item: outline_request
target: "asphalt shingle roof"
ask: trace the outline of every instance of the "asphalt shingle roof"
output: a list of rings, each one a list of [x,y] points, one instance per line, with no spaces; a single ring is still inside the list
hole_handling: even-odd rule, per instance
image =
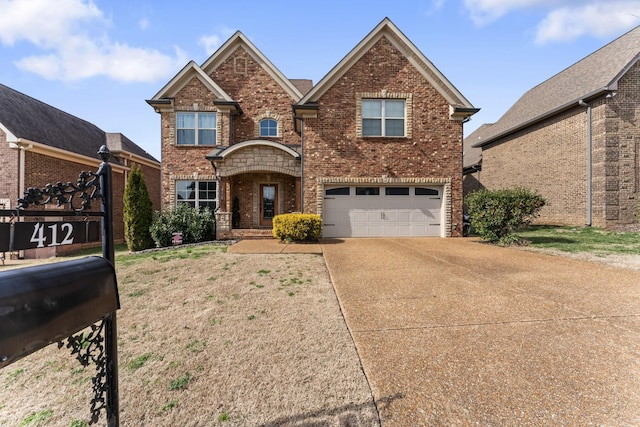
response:
[[[479,165],[482,159],[482,149],[479,147],[474,147],[474,144],[481,142],[485,135],[493,124],[483,124],[464,139],[463,148],[463,168],[468,168],[477,165]]]
[[[17,137],[88,157],[97,159],[100,147],[108,142],[105,132],[93,124],[8,87],[0,83],[0,123]],[[127,138],[120,134],[113,135],[119,135],[121,150],[130,152],[153,161],[158,161],[149,154]]]
[[[640,25],[600,49],[526,92],[490,129],[484,136],[484,144],[524,127],[530,123],[550,115],[592,95],[601,94],[609,90],[614,90],[618,80],[638,59],[640,52]]]

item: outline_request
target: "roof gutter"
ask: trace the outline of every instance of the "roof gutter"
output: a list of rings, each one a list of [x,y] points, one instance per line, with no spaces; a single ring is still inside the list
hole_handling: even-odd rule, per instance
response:
[[[601,96],[606,95],[616,90],[608,86],[606,86],[595,90],[585,95],[580,98],[561,105],[543,114],[490,137],[482,141],[472,145],[472,147],[483,147],[503,138],[513,134],[523,129],[546,119],[559,113],[574,107],[579,104],[580,101],[589,102]]]

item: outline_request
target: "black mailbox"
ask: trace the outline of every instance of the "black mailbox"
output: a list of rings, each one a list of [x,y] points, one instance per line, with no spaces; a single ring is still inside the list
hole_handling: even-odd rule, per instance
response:
[[[111,263],[106,259],[99,257],[88,257],[82,259],[42,265],[0,272],[0,368],[13,362],[51,343],[59,341],[95,323],[120,307],[115,271]]]

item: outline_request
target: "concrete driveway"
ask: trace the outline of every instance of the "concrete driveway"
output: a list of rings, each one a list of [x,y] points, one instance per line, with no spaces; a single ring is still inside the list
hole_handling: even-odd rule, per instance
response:
[[[540,425],[640,425],[640,272],[488,245],[469,239],[414,238],[410,239],[348,239],[322,242],[322,249],[344,314],[372,389],[384,426],[455,425],[511,426]]]

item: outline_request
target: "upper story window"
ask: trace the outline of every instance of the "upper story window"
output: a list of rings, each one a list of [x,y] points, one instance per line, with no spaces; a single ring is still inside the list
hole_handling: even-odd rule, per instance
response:
[[[216,113],[192,112],[179,112],[177,115],[176,125],[177,131],[177,145],[216,145]]]
[[[278,124],[276,120],[272,119],[262,119],[259,124],[259,136],[264,137],[278,137]]]
[[[405,137],[405,123],[406,119],[405,106],[405,100],[395,99],[362,99],[362,136],[368,136]]]

